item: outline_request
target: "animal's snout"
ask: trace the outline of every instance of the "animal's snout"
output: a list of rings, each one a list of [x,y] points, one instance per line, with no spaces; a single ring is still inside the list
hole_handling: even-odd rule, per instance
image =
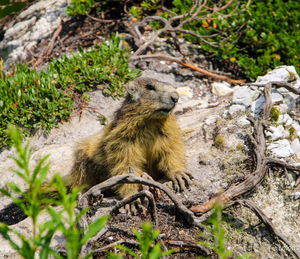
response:
[[[178,102],[179,98],[179,96],[177,92],[172,92],[174,93],[171,93],[170,97],[171,101],[175,104]]]

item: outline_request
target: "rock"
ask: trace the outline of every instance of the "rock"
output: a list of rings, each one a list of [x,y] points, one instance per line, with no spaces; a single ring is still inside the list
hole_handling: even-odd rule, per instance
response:
[[[274,156],[281,158],[285,158],[290,156],[294,154],[294,152],[291,148],[291,146],[288,140],[286,139],[282,139],[284,140],[279,140],[270,144],[268,147],[268,150],[270,150]]]
[[[278,123],[280,124],[284,124],[287,128],[287,126],[291,126],[293,123],[293,119],[287,114],[280,114],[279,116]]]
[[[278,104],[282,103],[284,99],[283,98],[282,94],[276,89],[272,89],[271,94],[272,103],[274,104]]]
[[[214,95],[221,96],[225,96],[230,94],[233,93],[233,89],[230,88],[230,84],[226,82],[213,82],[212,85],[212,92]]]
[[[24,59],[27,57],[28,49],[32,48],[39,41],[49,36],[57,27],[60,24],[62,16],[66,16],[65,11],[69,0],[42,0],[32,5],[27,9],[19,14],[16,18],[16,21],[11,28],[7,29],[0,44],[0,56],[5,60],[4,67],[5,71],[9,69],[11,64],[20,59]],[[64,17],[65,21],[70,18]]]
[[[234,104],[238,104],[242,105],[246,107],[249,107],[254,99],[256,94],[257,94],[256,91],[251,90],[249,87],[245,86],[241,87],[240,87],[234,90],[233,99],[232,103]]]
[[[262,96],[259,98],[251,104],[251,111],[254,117],[254,118],[258,118],[260,115],[264,107],[265,102],[265,98],[266,97]]]
[[[295,130],[295,135],[296,137],[300,137],[300,125],[296,122],[294,122],[296,121],[292,122],[291,127],[293,127]]]
[[[229,108],[228,113],[229,114],[232,116],[235,114],[242,113],[246,111],[246,110],[245,106],[236,104],[235,105],[231,105]]]
[[[270,129],[274,132],[268,131],[266,131],[266,136],[270,137],[272,141],[277,140],[281,138],[284,138],[289,136],[289,133],[285,131],[284,127],[281,125],[277,126],[279,127],[270,126]]]
[[[291,144],[291,148],[296,155],[297,155],[298,159],[300,159],[300,142],[298,138],[297,138],[293,140]]]
[[[192,99],[193,95],[193,90],[189,87],[178,87],[176,90],[180,96],[180,98],[184,99],[182,100],[187,99]]]
[[[294,66],[280,66],[278,67],[277,67],[273,70],[269,72],[265,75],[263,76],[259,76],[256,81],[255,84],[262,85],[266,84],[266,83],[274,81],[287,82],[293,79],[292,77],[295,76],[297,81],[298,82],[294,85],[297,89],[298,88],[300,87],[300,80],[299,76],[296,71]]]
[[[237,119],[237,125],[242,126],[247,126],[251,125],[250,121],[248,120],[246,115],[243,116]]]

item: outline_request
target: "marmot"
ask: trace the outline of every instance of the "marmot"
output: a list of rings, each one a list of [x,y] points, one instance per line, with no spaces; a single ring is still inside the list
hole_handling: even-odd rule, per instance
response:
[[[147,173],[155,180],[165,177],[173,182],[173,186],[176,191],[183,190],[187,185],[191,183],[191,175],[185,171],[186,161],[181,134],[174,115],[172,111],[179,99],[179,95],[171,85],[151,78],[143,77],[129,83],[127,87],[127,95],[120,109],[116,111],[113,121],[101,132],[82,141],[77,147],[75,154],[75,161],[69,179],[71,187],[86,185],[87,189],[114,176],[128,173],[130,167],[135,168],[135,174],[140,177],[143,172]],[[124,184],[116,187],[115,190],[121,197],[125,198],[139,191],[140,187],[138,184]]]

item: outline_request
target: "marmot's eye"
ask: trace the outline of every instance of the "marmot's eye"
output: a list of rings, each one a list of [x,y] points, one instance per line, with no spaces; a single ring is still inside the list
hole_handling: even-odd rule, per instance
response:
[[[156,89],[153,85],[149,84],[147,84],[146,87],[147,90],[154,90],[155,92]]]

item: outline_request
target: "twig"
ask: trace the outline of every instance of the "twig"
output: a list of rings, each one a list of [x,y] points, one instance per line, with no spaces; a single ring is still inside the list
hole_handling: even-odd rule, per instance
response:
[[[102,252],[106,250],[114,247],[118,245],[124,244],[125,245],[129,245],[137,247],[139,247],[139,243],[135,241],[131,240],[119,240],[115,242],[103,247],[96,250],[95,249],[95,254],[98,253]]]
[[[165,185],[160,183],[130,174],[125,174],[127,175],[123,175],[115,176],[99,184],[94,186],[87,191],[87,192],[82,195],[82,198],[87,197],[90,195],[92,195],[96,196],[118,184],[131,183],[135,183],[147,185],[158,188],[166,193],[167,195],[172,201],[176,206],[177,208],[182,214],[186,221],[190,224],[199,227],[200,229],[204,229],[203,228],[202,224],[198,222],[198,221],[191,211],[189,210],[178,200],[176,196],[171,189],[170,189]]]
[[[32,69],[39,65],[43,59],[44,57],[48,56],[52,52],[54,45],[56,39],[62,30],[63,26],[62,27],[62,22],[61,22],[53,35],[53,36],[50,41],[47,47],[40,56],[37,61],[33,64]]]
[[[151,55],[130,56],[130,61],[146,59],[158,59],[173,62],[177,63],[181,65],[192,69],[199,72],[204,75],[221,80],[224,80],[234,84],[241,84],[245,83],[245,80],[237,80],[231,79],[225,76],[214,74],[216,73],[213,73],[201,68],[199,68],[192,64],[183,62],[181,59],[165,55],[158,54],[155,54]]]
[[[269,165],[274,165],[281,166],[289,170],[296,171],[300,172],[300,164],[292,165],[294,164],[289,164],[279,159],[275,158],[268,158],[270,157],[266,158],[266,163]]]
[[[82,247],[81,252],[81,257],[83,258],[93,251],[94,244],[106,233],[107,233],[108,229],[107,226],[105,226],[93,237],[89,239],[87,243]]]
[[[287,89],[289,91],[295,94],[300,95],[300,88],[295,88],[291,83],[278,81],[272,81],[271,83],[274,87],[278,88],[283,87]],[[251,83],[251,85],[260,86],[262,86],[262,84],[258,83]]]
[[[275,236],[276,236],[288,246],[297,257],[298,258],[300,258],[300,254],[295,248],[293,245],[291,245],[287,238],[278,230],[276,229],[270,219],[266,216],[262,210],[255,205],[252,201],[243,199],[241,200],[237,200],[234,202],[244,206],[245,206],[252,210],[260,219]]]
[[[86,12],[85,15],[91,19],[98,22],[105,23],[111,23],[116,22],[121,20],[119,19],[114,19],[116,20],[108,19],[101,19],[94,17],[90,15]]]
[[[211,45],[217,45],[217,42],[206,41],[205,38],[209,38],[216,37],[219,33],[212,35],[199,35],[193,31],[189,30],[183,29],[183,26],[191,22],[202,20],[218,20],[234,16],[245,11],[249,6],[252,0],[248,0],[248,1],[245,7],[238,11],[237,10],[237,5],[230,13],[226,15],[224,15],[219,12],[225,9],[235,1],[231,0],[224,4],[221,0],[220,4],[221,6],[214,5],[213,8],[207,7],[207,0],[202,1],[196,0],[193,4],[189,11],[181,15],[172,14],[174,15],[168,19],[158,16],[153,16],[145,17],[143,21],[138,23],[133,24],[127,23],[128,29],[133,36],[135,41],[138,48],[132,56],[137,56],[142,54],[146,49],[152,45],[159,36],[163,34],[175,32],[179,33],[190,34],[196,37],[201,41]],[[163,28],[152,32],[152,35],[146,40],[142,39],[142,34],[138,28],[143,26],[152,21],[159,21],[163,24]],[[208,15],[199,15],[207,10],[211,11]],[[172,13],[164,7],[162,9],[168,11],[168,13]]]
[[[206,247],[192,242],[176,240],[165,240],[166,243],[172,246],[187,247],[185,248],[194,249],[200,250],[205,256],[207,256],[211,255],[211,251],[207,248]]]

